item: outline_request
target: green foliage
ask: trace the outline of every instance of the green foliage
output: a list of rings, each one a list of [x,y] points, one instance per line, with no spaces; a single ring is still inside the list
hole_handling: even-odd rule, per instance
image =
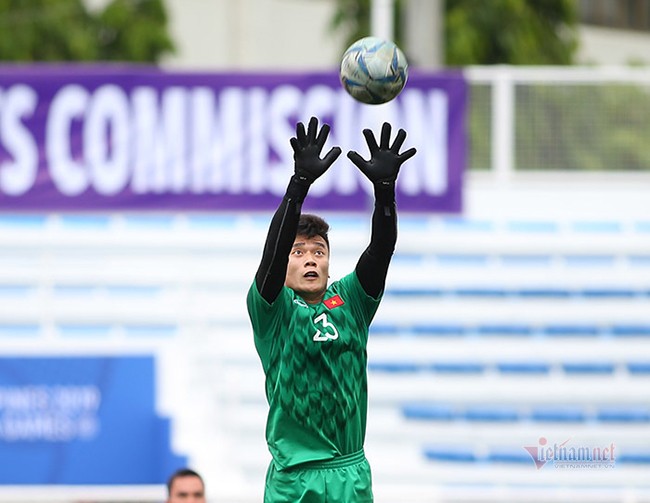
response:
[[[333,30],[339,30],[345,33],[345,49],[355,41],[363,37],[369,36],[371,31],[371,0],[336,0],[337,4],[336,12],[330,22],[330,28]],[[400,27],[402,0],[394,0],[394,16],[396,23],[394,42],[400,45],[402,37]]]
[[[444,5],[444,32],[445,62],[449,66],[503,64],[524,65],[552,64],[557,65],[571,64],[577,48],[577,12],[574,0],[445,0]],[[331,23],[331,28],[346,33],[346,44],[370,34],[371,0],[336,0],[337,8]],[[400,46],[403,30],[401,12],[405,4],[404,0],[394,0],[395,12],[395,40]]]
[[[166,26],[168,21],[164,6],[160,0],[152,1],[113,0],[109,6],[98,16],[98,22],[101,44],[100,54],[102,60],[157,61],[159,55],[173,50],[173,45],[167,33]]]
[[[498,64],[527,65],[564,65],[571,64],[577,47],[577,14],[575,3],[571,0],[446,0],[445,31],[446,63],[452,66],[479,64],[483,65]]]
[[[520,171],[650,171],[650,121],[646,120],[650,113],[650,88],[646,86],[623,84],[535,84],[524,84],[516,86],[515,123],[515,164]],[[468,167],[473,170],[483,170],[491,167],[491,105],[490,86],[485,84],[475,84],[470,87],[468,123],[468,134],[469,144]]]
[[[515,164],[519,170],[650,171],[650,87],[618,84],[598,85],[517,85],[515,111]],[[578,47],[576,0],[445,0],[445,61],[448,66],[490,65],[498,64],[521,65],[571,65]],[[468,164],[471,170],[491,168],[491,133],[492,129],[491,88],[488,84],[473,84],[470,89],[467,123],[468,133]],[[369,34],[370,0],[337,0],[338,10],[332,24],[333,28],[346,30],[348,43]],[[398,20],[395,27],[398,44],[403,28]],[[404,5],[403,1],[395,0],[397,11]]]
[[[468,112],[467,124],[468,132],[468,140],[469,146],[467,164],[472,169],[485,170],[490,168],[491,164],[491,138],[490,134],[491,130],[492,105],[491,86],[486,84],[476,84],[469,87]]]
[[[517,91],[516,141],[516,165],[523,170],[578,170],[593,171],[616,170],[637,171],[650,169],[650,123],[647,119],[650,108],[650,95],[647,88],[632,85],[611,84],[607,85],[547,85],[523,86]]]
[[[80,0],[0,0],[0,60],[15,61],[90,60],[96,56],[96,51],[94,46],[91,19]]]
[[[43,61],[123,61],[157,63],[164,54],[173,51],[173,44],[167,32],[167,17],[163,0],[112,0],[104,10],[96,13],[88,10],[82,0],[0,0],[0,61],[28,62]]]

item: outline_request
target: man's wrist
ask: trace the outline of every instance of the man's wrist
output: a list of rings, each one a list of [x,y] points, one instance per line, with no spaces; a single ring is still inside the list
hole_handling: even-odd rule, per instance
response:
[[[302,172],[296,172],[292,177],[292,181],[301,185],[303,185],[309,187],[314,181],[314,179],[306,173]]]
[[[375,199],[376,203],[382,206],[387,206],[395,204],[395,181],[383,181],[381,182],[376,182],[374,185],[374,189]]]
[[[304,201],[307,194],[310,186],[312,182],[307,178],[298,174],[294,174],[291,178],[288,185],[286,192],[286,196],[293,200],[300,202]]]

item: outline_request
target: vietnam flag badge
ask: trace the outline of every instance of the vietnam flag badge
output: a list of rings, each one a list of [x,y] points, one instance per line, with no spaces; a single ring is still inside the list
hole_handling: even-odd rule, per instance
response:
[[[323,301],[324,305],[330,310],[343,305],[345,303],[341,297],[338,294],[334,296],[327,299]]]

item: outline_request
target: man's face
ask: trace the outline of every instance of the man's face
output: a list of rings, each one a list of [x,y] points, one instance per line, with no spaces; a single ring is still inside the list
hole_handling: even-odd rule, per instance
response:
[[[173,482],[170,491],[169,497],[166,503],[205,503],[206,501],[204,487],[202,482],[197,476],[182,476],[176,478]]]
[[[320,236],[309,238],[302,236],[297,236],[289,256],[285,285],[295,291],[309,303],[317,303],[321,301],[327,288],[329,269],[329,251],[326,241]]]

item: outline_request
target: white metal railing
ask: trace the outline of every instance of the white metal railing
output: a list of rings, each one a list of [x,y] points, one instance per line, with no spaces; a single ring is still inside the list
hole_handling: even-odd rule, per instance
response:
[[[561,86],[574,86],[578,85],[597,86],[606,84],[629,85],[644,87],[650,87],[650,68],[609,66],[597,67],[534,67],[497,65],[495,66],[474,66],[465,68],[463,72],[470,85],[475,84],[489,85],[491,89],[490,106],[492,112],[490,124],[490,148],[491,152],[490,167],[492,174],[497,180],[503,182],[511,180],[517,173],[517,163],[515,158],[516,146],[516,87],[521,86],[543,84]],[[642,176],[650,181],[650,168]]]

